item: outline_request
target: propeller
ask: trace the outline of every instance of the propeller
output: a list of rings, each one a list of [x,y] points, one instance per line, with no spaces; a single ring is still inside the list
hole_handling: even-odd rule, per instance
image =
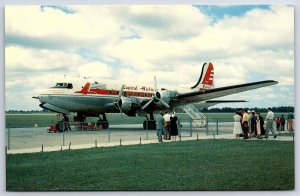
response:
[[[123,119],[124,119],[123,113],[121,109],[122,101],[122,99],[121,99],[124,87],[124,86],[123,84],[119,92],[118,97],[118,98],[114,103],[116,107],[120,112]]]
[[[156,76],[154,76],[154,94],[152,95],[152,99],[145,104],[142,108],[142,110],[144,110],[153,102],[158,104],[159,103],[160,103],[166,107],[166,108],[170,108],[171,107],[167,104],[169,103],[167,103],[161,99],[160,100],[161,96],[157,89],[157,83]]]

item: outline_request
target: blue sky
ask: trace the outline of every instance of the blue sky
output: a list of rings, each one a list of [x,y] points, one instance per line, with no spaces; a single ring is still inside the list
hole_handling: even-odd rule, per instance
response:
[[[14,109],[23,110],[40,109],[37,101],[30,98],[45,88],[51,86],[66,75],[70,78],[79,78],[88,77],[98,81],[112,82],[116,81],[127,84],[143,84],[152,85],[153,78],[156,74],[159,86],[172,90],[182,87],[188,88],[197,81],[201,67],[204,62],[213,62],[215,69],[215,87],[219,87],[271,79],[279,81],[278,85],[225,97],[223,99],[239,99],[252,100],[243,105],[237,104],[231,107],[249,107],[294,106],[294,10],[292,6],[251,5],[247,6],[182,5],[174,6],[170,5],[138,6],[93,6],[7,6],[5,12],[5,48],[6,110]],[[25,83],[27,87],[20,92],[14,90]],[[229,107],[221,104],[215,107]],[[22,102],[18,101],[20,97],[24,97]]]
[[[240,17],[242,16],[249,11],[255,9],[270,10],[270,5],[247,5],[249,6],[241,5],[193,5],[196,7],[200,9],[204,14],[208,15],[212,18],[212,22],[214,23],[218,21],[223,19],[225,16],[229,17],[236,16]]]

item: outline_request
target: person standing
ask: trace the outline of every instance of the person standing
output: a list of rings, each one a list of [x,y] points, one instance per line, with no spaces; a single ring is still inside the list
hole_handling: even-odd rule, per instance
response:
[[[170,136],[170,119],[171,115],[167,112],[166,111],[164,117],[163,115],[164,121],[164,131],[165,133],[164,138],[165,140],[169,140],[171,139]]]
[[[251,123],[251,128],[252,132],[251,130],[251,136],[257,136],[257,132],[256,127],[257,129],[256,122],[256,118],[257,118],[254,111],[255,110],[251,111],[251,115],[252,114],[250,119]]]
[[[269,131],[271,131],[273,134],[275,139],[277,136],[273,128],[273,125],[274,113],[273,113],[271,108],[269,106],[268,111],[266,118],[266,127],[265,138],[268,138]]]
[[[288,131],[291,132],[295,130],[293,130],[293,126],[294,114],[291,112],[289,112],[287,116],[288,124]]]
[[[164,123],[163,113],[161,111],[159,115],[157,115],[156,120],[156,125],[157,131],[158,141],[161,142],[162,142],[163,127]]]
[[[281,125],[281,129],[280,127],[281,131],[285,131],[285,119],[283,113],[282,116],[280,117]]]
[[[256,117],[256,129],[257,137],[258,139],[262,139],[262,136],[261,136],[264,131],[263,128],[264,130],[263,126],[264,124],[263,117],[261,117],[259,112],[257,112],[255,113]]]
[[[68,116],[64,114],[63,116],[64,120],[63,121],[65,122],[66,130],[70,130],[71,132],[71,128],[69,122],[69,117]]]
[[[234,127],[233,134],[235,134],[236,138],[237,140],[242,132],[243,133],[241,124],[241,120],[242,118],[239,114],[239,112],[235,112],[237,113],[233,116],[234,122]]]
[[[278,133],[280,130],[280,128],[281,122],[279,117],[277,117],[275,121],[276,123],[276,127]]]
[[[177,124],[178,120],[177,115],[176,117],[175,112],[173,112],[170,118],[170,134],[172,138],[172,141],[176,141],[176,137],[178,134],[178,128]]]
[[[243,139],[247,139],[249,138],[248,134],[249,126],[248,122],[249,120],[249,116],[245,110],[243,109],[241,109],[242,119],[242,128],[244,136]]]
[[[251,137],[252,135],[252,131],[253,131],[252,127],[252,123],[251,118],[252,120],[252,114],[250,110],[248,110],[247,113],[249,115],[248,126],[248,131]]]

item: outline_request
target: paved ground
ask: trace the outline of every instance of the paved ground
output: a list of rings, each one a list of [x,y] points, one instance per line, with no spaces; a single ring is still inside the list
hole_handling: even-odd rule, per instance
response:
[[[156,131],[152,130],[147,131],[142,129],[140,124],[128,124],[124,125],[111,125],[108,130],[94,131],[70,131],[62,133],[47,133],[47,127],[22,128],[6,129],[6,145],[8,148],[7,153],[11,154],[20,153],[28,153],[46,151],[54,151],[70,149],[76,149],[98,147],[105,147],[121,145],[131,145],[153,143],[157,143]],[[205,128],[193,128],[191,131],[189,124],[184,124],[182,128],[180,128],[181,138],[177,136],[177,143],[180,139],[183,141],[201,139],[236,139],[232,133],[232,123],[225,122],[218,125],[218,131],[210,131],[215,129],[214,125],[209,127],[209,131]],[[283,133],[275,139],[276,141],[292,141],[293,139],[292,135],[287,136],[283,136],[287,134]],[[271,135],[268,140],[274,140]],[[257,140],[259,139],[253,138],[250,140]],[[76,130],[73,126],[72,130]],[[172,141],[164,141],[168,143]],[[10,139],[8,140],[8,134]]]

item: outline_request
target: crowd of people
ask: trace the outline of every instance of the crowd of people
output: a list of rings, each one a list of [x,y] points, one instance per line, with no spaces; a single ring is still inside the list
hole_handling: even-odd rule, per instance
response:
[[[271,108],[268,108],[268,112],[265,118],[261,116],[260,112],[251,110],[253,111],[248,110],[247,113],[244,109],[240,109],[233,117],[234,121],[234,129],[233,134],[235,134],[236,138],[239,138],[241,134],[242,136],[243,134],[243,139],[247,139],[253,137],[260,139],[269,137],[269,132],[271,131],[275,139],[277,136],[274,129],[273,125],[274,119],[276,124],[276,128],[277,132],[284,131],[285,131],[285,121],[286,121],[283,114],[282,113],[281,117],[276,117],[276,119],[275,120],[275,115]],[[294,114],[290,111],[287,116],[287,130],[290,132],[294,132],[293,128]]]
[[[166,111],[168,112],[162,113],[164,112],[160,112],[160,114],[156,116],[156,125],[158,140],[159,142],[163,142],[163,138],[165,140],[169,140],[176,141],[176,137],[178,136],[178,130],[179,120],[174,111],[173,113]]]

